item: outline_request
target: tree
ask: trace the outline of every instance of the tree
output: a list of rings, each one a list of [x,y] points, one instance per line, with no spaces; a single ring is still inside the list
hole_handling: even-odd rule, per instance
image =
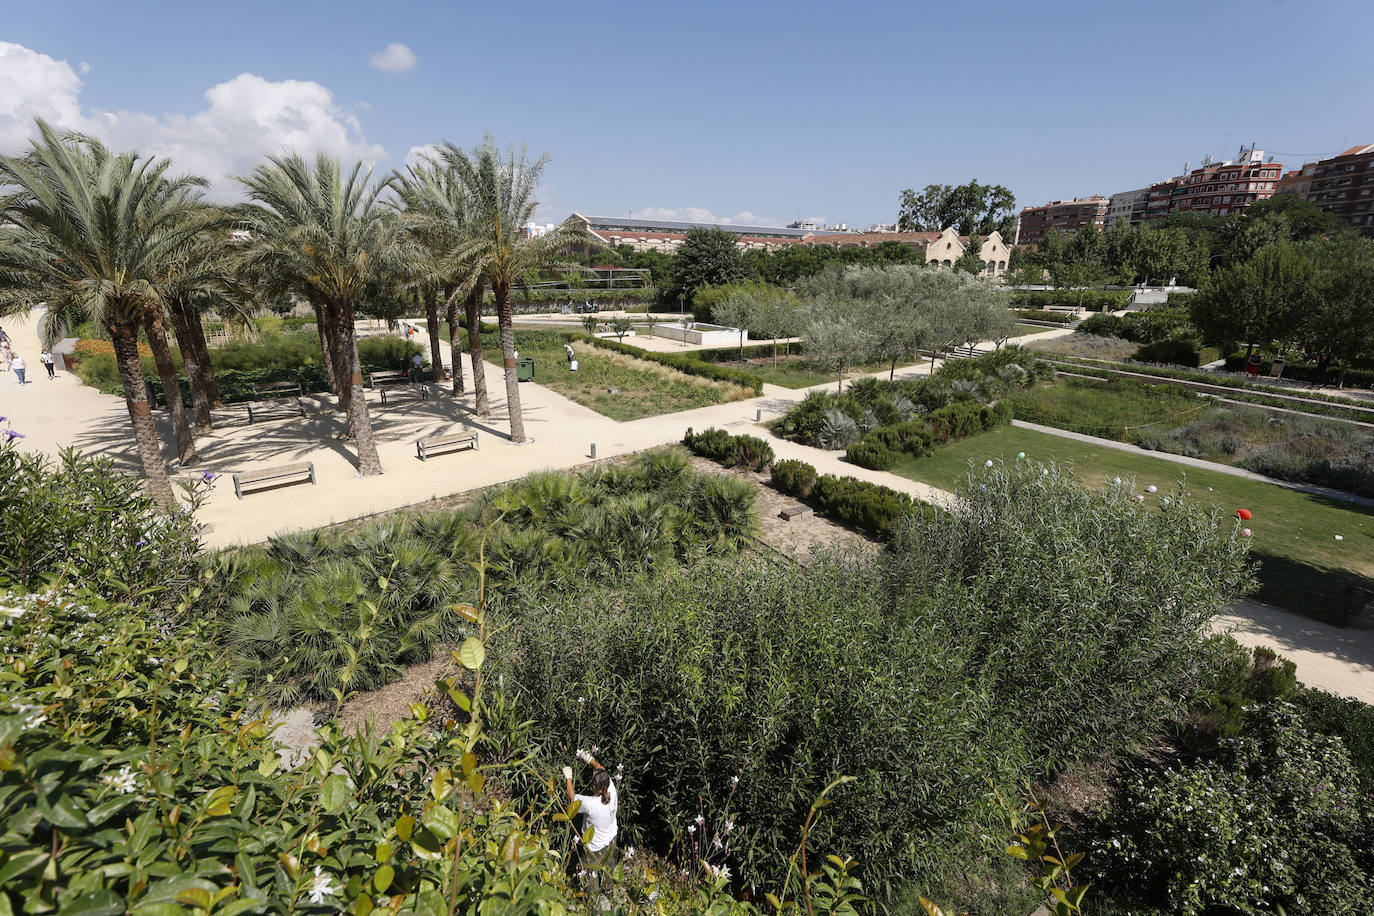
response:
[[[321,153],[312,166],[295,154],[269,157],[248,176],[239,178],[252,202],[239,211],[250,240],[241,253],[243,268],[248,275],[289,285],[298,295],[317,306],[317,312],[326,323],[338,395],[347,417],[349,435],[356,441],[359,473],[365,477],[382,473],[371,426],[356,348],[355,315],[369,288],[415,275],[420,269],[420,250],[406,237],[379,198],[385,184],[371,181],[371,171],[356,161],[344,175],[337,159]]]
[[[203,229],[196,189],[205,183],[200,178],[167,176],[170,163],[135,153],[113,154],[95,139],[81,135],[61,135],[40,119],[39,136],[20,157],[0,156],[0,184],[4,189],[0,227],[0,315],[46,306],[45,328],[50,337],[60,326],[74,326],[79,318],[97,321],[110,333],[138,452],[151,497],[166,510],[177,504],[152,418],[138,350],[138,335],[146,315],[158,308],[152,282],[159,269]]]
[[[975,235],[970,236],[969,244],[965,248],[964,252],[953,266],[954,270],[976,276],[981,275],[985,272],[985,266],[981,258],[982,237]]]
[[[512,288],[523,283],[522,278],[533,272],[555,267],[576,267],[567,260],[579,249],[598,244],[596,238],[575,224],[565,223],[538,238],[528,238],[523,230],[538,205],[535,196],[548,156],[530,162],[526,151],[509,148],[504,156],[490,134],[469,153],[447,141],[440,146],[433,160],[451,171],[467,192],[467,208],[461,237],[450,255],[455,263],[469,266],[474,276],[491,288],[495,302],[502,351],[511,439],[518,444],[530,441],[525,431],[515,361],[515,345],[511,299]]]
[[[623,343],[623,337],[633,329],[633,321],[627,316],[621,316],[615,318],[610,321],[610,327],[619,342]]]
[[[1015,197],[1009,189],[999,185],[983,185],[975,180],[956,186],[940,184],[927,185],[919,194],[911,189],[902,190],[899,204],[898,227],[901,231],[937,231],[953,226],[960,235],[988,235],[997,230],[1003,237],[1010,238],[1013,231]]]
[[[1207,285],[1190,303],[1190,318],[1209,343],[1239,341],[1247,344],[1247,357],[1252,353],[1256,344],[1289,338],[1298,328],[1311,303],[1315,272],[1313,261],[1292,242],[1284,241],[1264,247],[1253,258],[1217,270]]]
[[[1374,355],[1374,309],[1369,306],[1374,300],[1374,242],[1344,233],[1335,240],[1305,243],[1302,247],[1315,264],[1316,274],[1311,307],[1301,316],[1299,337],[1309,351],[1318,355],[1318,366],[1323,375],[1334,360],[1341,366],[1336,386],[1343,387],[1347,369],[1353,360]]]
[[[670,286],[674,296],[680,295],[689,300],[693,298],[697,290],[707,286],[719,286],[753,278],[753,269],[738,247],[738,236],[720,228],[693,227],[687,231],[681,244],[672,255]]]
[[[736,289],[713,304],[711,313],[714,321],[719,324],[737,329],[739,340],[739,358],[742,363],[744,359],[744,341],[755,305],[755,299],[745,290]]]
[[[586,315],[582,318],[581,322],[587,334],[594,336],[602,321],[595,315]]]
[[[863,308],[860,304],[853,302],[830,303],[828,308],[817,308],[804,333],[808,355],[828,365],[837,375],[837,390],[842,390],[845,369],[863,360],[868,343],[867,334],[858,317]]]

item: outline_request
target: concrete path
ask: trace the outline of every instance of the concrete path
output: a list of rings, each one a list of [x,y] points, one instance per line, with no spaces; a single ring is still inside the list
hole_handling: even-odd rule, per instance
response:
[[[1349,627],[1338,628],[1274,607],[1251,601],[1242,601],[1233,606],[1234,614],[1216,618],[1214,629],[1219,632],[1229,631],[1238,642],[1248,646],[1268,646],[1295,663],[1298,679],[1308,685],[1374,704],[1374,623],[1368,610]]]
[[[1137,445],[1019,420],[1012,420],[1013,426],[1102,447],[1135,454],[1268,484],[1351,504],[1374,508],[1374,499],[1369,498],[1334,489],[1272,478],[1233,466],[1168,452],[1143,449]]]

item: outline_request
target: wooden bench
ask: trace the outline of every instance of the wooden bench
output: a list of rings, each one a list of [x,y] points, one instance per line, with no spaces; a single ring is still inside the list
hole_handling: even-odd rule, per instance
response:
[[[302,386],[297,382],[285,381],[252,386],[254,400],[247,404],[249,424],[266,419],[275,419],[290,415],[305,416],[305,410],[301,400],[303,392]]]
[[[432,453],[447,452],[469,447],[473,450],[480,450],[480,445],[477,431],[466,431],[447,435],[430,436],[417,441],[417,458],[423,462]]]
[[[308,480],[312,485],[317,482],[312,461],[300,464],[287,465],[248,472],[237,472],[232,475],[236,497],[243,498],[245,488],[266,485],[273,487],[294,483],[303,483]]]
[[[374,380],[373,390],[379,391],[382,405],[387,404],[389,397],[393,398],[399,395],[416,395],[422,400],[427,400],[430,395],[429,388],[406,378]]]
[[[377,389],[389,384],[404,383],[408,382],[404,372],[397,370],[391,371],[375,371],[369,374],[369,387]]]

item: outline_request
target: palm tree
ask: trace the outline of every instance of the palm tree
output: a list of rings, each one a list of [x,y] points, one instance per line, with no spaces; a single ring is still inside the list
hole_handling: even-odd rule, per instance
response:
[[[337,160],[321,153],[312,167],[295,154],[270,158],[238,181],[246,186],[251,203],[240,211],[249,242],[242,248],[242,267],[247,275],[284,283],[317,308],[324,321],[341,405],[347,416],[349,432],[357,443],[360,475],[368,476],[382,473],[364,395],[355,337],[355,312],[369,290],[388,285],[394,278],[413,275],[419,266],[418,252],[401,233],[378,198],[385,185],[371,181],[371,171],[356,161],[345,176]]]
[[[101,322],[111,336],[140,458],[152,498],[165,508],[172,509],[176,502],[152,418],[138,350],[138,335],[147,315],[158,308],[150,279],[202,229],[195,189],[205,183],[201,178],[167,176],[170,162],[128,153],[113,155],[98,140],[77,134],[61,134],[39,119],[39,137],[22,157],[0,156],[0,226],[0,314],[46,306],[48,336],[78,317]]]
[[[564,258],[574,248],[599,244],[595,238],[579,227],[565,225],[539,238],[527,238],[523,227],[530,221],[538,204],[534,197],[548,156],[529,162],[526,151],[510,149],[503,156],[490,134],[470,154],[446,141],[438,150],[434,160],[453,172],[468,194],[463,235],[451,253],[454,262],[466,265],[492,289],[498,318],[512,440],[517,443],[526,442],[515,363],[511,291],[526,276],[553,266],[569,267]],[[475,323],[469,316],[470,331]]]
[[[446,315],[449,323],[455,394],[461,395],[464,390],[457,317],[460,299],[463,303],[468,331],[468,345],[474,381],[475,411],[480,417],[490,414],[480,335],[480,301],[484,284],[481,276],[470,264],[454,258],[454,252],[461,247],[467,230],[468,196],[466,189],[454,173],[428,158],[402,172],[394,173],[391,182],[400,204],[404,206],[402,216],[405,227],[427,251],[430,257],[429,282],[447,288]]]

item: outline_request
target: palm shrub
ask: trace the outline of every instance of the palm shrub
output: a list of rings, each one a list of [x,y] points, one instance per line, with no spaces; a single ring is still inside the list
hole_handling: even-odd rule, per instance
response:
[[[400,676],[407,665],[429,660],[437,645],[455,639],[462,630],[462,619],[450,609],[467,590],[450,558],[391,526],[377,526],[347,540],[301,553],[291,542],[274,542],[267,551],[275,566],[252,580],[228,604],[219,621],[229,669],[258,686],[264,698],[278,707],[309,701],[340,701],[349,693],[377,688]]]

